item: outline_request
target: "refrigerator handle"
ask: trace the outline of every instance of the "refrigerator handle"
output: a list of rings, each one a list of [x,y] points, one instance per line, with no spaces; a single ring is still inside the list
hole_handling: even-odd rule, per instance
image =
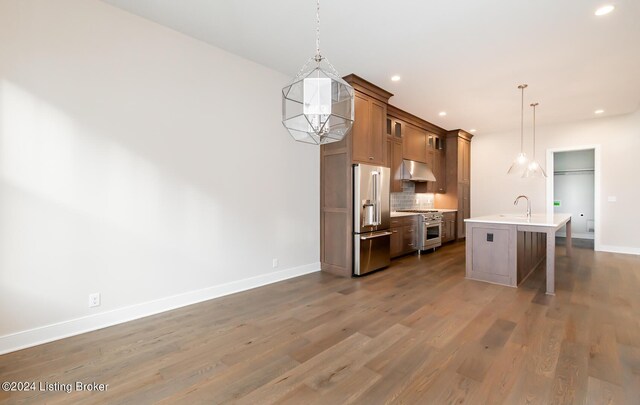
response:
[[[372,172],[373,194],[372,199],[375,203],[375,225],[379,225],[381,221],[380,220],[380,214],[379,181],[379,172],[374,171]]]

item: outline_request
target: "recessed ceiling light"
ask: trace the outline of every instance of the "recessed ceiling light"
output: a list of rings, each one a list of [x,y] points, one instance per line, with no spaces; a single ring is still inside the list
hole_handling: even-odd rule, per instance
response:
[[[443,117],[447,115],[448,114],[444,111],[443,111],[439,113],[439,116]]]
[[[395,75],[391,77],[391,80],[395,82],[396,82],[400,80],[400,76],[396,75]]]
[[[474,133],[478,130],[474,129],[470,129],[469,131],[470,133]]]
[[[604,110],[600,109],[596,110],[593,112],[596,114],[600,114],[604,113]]]
[[[604,5],[596,10],[595,13],[596,16],[602,16],[608,14],[614,10],[615,8],[615,6],[611,5]]]

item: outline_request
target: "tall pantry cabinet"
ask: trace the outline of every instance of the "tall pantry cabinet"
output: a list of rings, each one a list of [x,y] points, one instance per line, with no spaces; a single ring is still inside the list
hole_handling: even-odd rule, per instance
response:
[[[390,167],[388,151],[388,146],[386,133],[387,103],[392,94],[353,74],[343,78],[355,89],[355,119],[353,127],[343,140],[320,146],[320,258],[322,270],[334,274],[348,277],[352,275],[352,258],[353,206],[352,163],[363,163]]]
[[[443,208],[457,209],[457,221],[456,238],[461,239],[465,238],[465,226],[464,219],[470,218],[470,173],[471,151],[471,140],[473,135],[463,130],[459,130],[448,131],[446,137],[446,146],[445,150],[446,158],[446,193],[440,194],[435,194],[435,200],[436,206]]]

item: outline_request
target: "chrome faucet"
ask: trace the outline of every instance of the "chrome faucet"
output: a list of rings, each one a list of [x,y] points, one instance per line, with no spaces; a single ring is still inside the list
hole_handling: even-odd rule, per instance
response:
[[[528,197],[524,195],[519,195],[514,202],[514,205],[518,205],[519,200],[522,198],[526,199],[527,203],[527,207],[526,214],[527,218],[530,218],[531,216],[531,206],[530,201]]]

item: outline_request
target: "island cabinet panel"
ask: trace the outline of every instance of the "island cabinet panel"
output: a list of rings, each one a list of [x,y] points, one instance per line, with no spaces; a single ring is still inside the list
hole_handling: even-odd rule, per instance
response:
[[[468,222],[467,227],[466,256],[466,277],[472,279],[500,284],[515,287],[521,283],[543,262],[546,256],[546,246],[547,236],[546,231],[541,232],[529,231],[518,231],[517,226],[493,223],[486,223]]]
[[[514,227],[500,224],[474,223],[468,223],[466,229],[466,278],[517,287],[516,270],[517,264],[516,260],[517,232]]]

